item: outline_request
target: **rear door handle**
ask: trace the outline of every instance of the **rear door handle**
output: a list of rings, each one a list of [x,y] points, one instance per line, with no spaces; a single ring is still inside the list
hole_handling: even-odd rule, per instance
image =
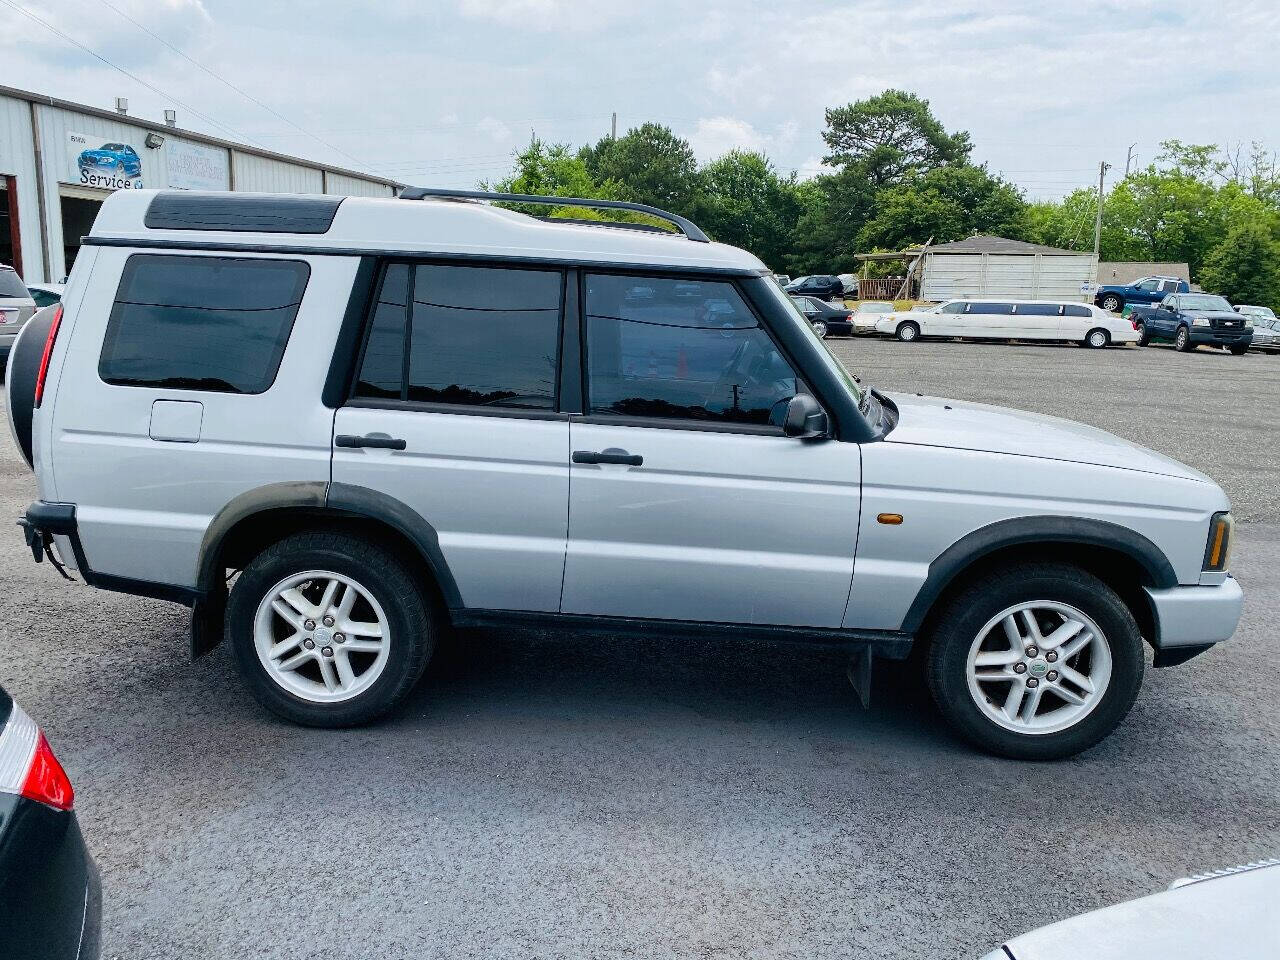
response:
[[[346,448],[359,448],[363,447],[396,450],[405,450],[407,445],[405,440],[386,436],[368,435],[363,436],[347,435],[336,435],[334,441],[335,446]]]
[[[572,462],[582,464],[617,464],[633,466],[641,466],[643,462],[643,456],[630,454],[626,451],[613,448],[601,452],[589,451],[574,451],[572,455]]]

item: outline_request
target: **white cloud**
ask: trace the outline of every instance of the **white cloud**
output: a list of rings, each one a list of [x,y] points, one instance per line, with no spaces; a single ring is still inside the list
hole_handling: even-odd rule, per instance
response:
[[[490,117],[485,117],[478,123],[477,128],[479,132],[486,135],[496,142],[503,143],[511,140],[512,132],[509,126],[503,121]]]
[[[700,162],[706,162],[733,150],[762,150],[767,141],[748,121],[726,116],[698,119],[695,129],[687,138]]]

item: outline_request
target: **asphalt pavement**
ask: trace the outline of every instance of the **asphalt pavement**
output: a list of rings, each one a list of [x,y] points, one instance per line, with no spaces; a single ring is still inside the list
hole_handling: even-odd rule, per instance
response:
[[[105,958],[660,957],[977,957],[1009,936],[1075,913],[1161,889],[1178,876],[1280,854],[1280,639],[1280,357],[1141,349],[834,341],[849,369],[877,387],[1003,404],[1087,421],[1192,464],[1223,483],[1241,520],[1234,568],[1248,595],[1243,623],[1234,640],[1181,667],[1150,672],[1128,721],[1106,742],[1070,762],[1029,765],[978,754],[945,730],[916,676],[903,666],[878,672],[871,710],[859,709],[837,653],[753,643],[570,638],[532,631],[461,635],[442,651],[404,709],[376,727],[346,731],[301,730],[262,711],[240,685],[225,646],[193,664],[188,658],[184,608],[62,583],[49,565],[32,565],[16,527],[0,543],[0,680],[43,725],[77,788],[77,811],[104,878]],[[16,518],[36,492],[6,433],[0,444],[1,510]]]

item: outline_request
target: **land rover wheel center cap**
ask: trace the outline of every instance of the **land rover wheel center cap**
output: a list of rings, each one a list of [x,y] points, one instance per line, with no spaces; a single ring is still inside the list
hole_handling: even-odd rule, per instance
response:
[[[1049,668],[1047,662],[1040,659],[1036,659],[1031,662],[1028,667],[1028,671],[1030,675],[1038,679],[1043,678],[1047,673]]]

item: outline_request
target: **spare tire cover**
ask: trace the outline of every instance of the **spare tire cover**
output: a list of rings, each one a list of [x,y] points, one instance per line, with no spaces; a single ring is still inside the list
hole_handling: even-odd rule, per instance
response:
[[[54,304],[37,311],[19,332],[11,348],[6,373],[6,405],[11,433],[28,467],[33,465],[32,435],[35,386],[45,343],[59,305]]]

